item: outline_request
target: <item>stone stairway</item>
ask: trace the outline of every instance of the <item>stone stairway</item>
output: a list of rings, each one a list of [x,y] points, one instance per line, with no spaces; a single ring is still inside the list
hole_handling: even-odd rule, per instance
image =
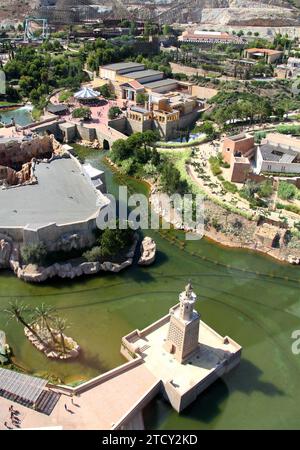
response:
[[[60,394],[56,392],[48,390],[44,390],[38,399],[35,408],[37,411],[47,415],[50,415],[57,403],[60,397]]]

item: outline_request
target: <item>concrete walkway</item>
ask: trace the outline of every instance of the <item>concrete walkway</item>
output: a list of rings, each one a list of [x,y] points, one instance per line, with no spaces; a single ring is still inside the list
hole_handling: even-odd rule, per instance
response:
[[[4,424],[6,420],[8,426],[12,426],[10,419],[9,407],[13,404],[15,410],[19,410],[21,419],[20,428],[23,429],[52,427],[60,427],[64,429],[111,429],[116,424],[143,399],[144,395],[160,382],[146,367],[144,363],[137,365],[129,365],[128,370],[118,374],[97,385],[97,382],[85,391],[73,397],[63,393],[50,416],[43,414],[0,397],[0,430],[8,429]],[[143,426],[139,409],[133,417],[133,424],[139,427]]]

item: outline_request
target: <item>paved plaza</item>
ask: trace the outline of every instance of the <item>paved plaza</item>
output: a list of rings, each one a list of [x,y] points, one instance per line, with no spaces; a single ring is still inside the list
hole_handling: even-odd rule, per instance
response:
[[[136,405],[146,392],[159,382],[155,376],[151,374],[144,364],[140,364],[108,380],[89,389],[74,397],[62,394],[59,400],[50,416],[43,414],[0,397],[0,431],[8,428],[4,425],[5,421],[9,427],[13,427],[10,418],[9,407],[13,404],[14,409],[19,411],[20,425],[20,429],[43,428],[80,429],[110,429],[132,408]]]

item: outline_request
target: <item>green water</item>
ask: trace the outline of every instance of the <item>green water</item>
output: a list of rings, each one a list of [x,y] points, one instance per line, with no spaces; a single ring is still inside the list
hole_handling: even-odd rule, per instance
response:
[[[56,306],[62,316],[67,317],[71,327],[69,332],[80,344],[84,350],[81,360],[71,363],[50,362],[32,347],[23,336],[22,327],[12,321],[7,324],[5,316],[0,312],[0,327],[5,329],[18,362],[32,372],[54,374],[68,383],[94,376],[124,362],[119,352],[121,336],[136,328],[142,328],[164,315],[178,300],[178,295],[190,277],[198,297],[197,309],[201,312],[203,319],[221,334],[228,334],[243,346],[243,358],[239,367],[209,388],[183,413],[178,415],[161,398],[152,402],[145,412],[146,427],[150,428],[175,429],[236,428],[299,428],[300,422],[299,403],[300,356],[292,355],[291,348],[293,330],[300,329],[299,268],[276,263],[272,260],[251,252],[223,249],[205,240],[190,242],[183,248],[177,243],[185,238],[179,233],[175,242],[170,239],[174,235],[153,233],[158,247],[158,257],[154,266],[147,268],[133,267],[117,275],[106,274],[74,281],[57,281],[39,286],[22,283],[7,271],[0,274],[0,307],[5,306],[10,299],[18,298],[34,306],[43,302]],[[116,191],[117,184],[111,172],[107,171],[107,183],[109,191]],[[95,165],[102,167],[97,153],[90,153],[87,159]]]

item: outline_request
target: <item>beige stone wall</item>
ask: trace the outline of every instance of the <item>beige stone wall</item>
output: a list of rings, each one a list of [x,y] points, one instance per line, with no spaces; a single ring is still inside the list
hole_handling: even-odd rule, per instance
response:
[[[195,85],[192,86],[192,90],[191,92],[193,96],[195,96],[200,99],[209,99],[216,95],[218,92],[218,90],[211,88],[203,87]]]

